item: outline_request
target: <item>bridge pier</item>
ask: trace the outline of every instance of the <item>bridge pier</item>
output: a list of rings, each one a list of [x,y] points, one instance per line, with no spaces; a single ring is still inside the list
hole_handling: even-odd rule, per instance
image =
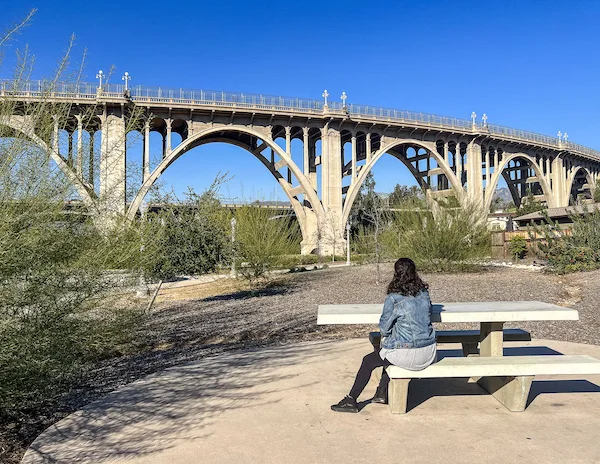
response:
[[[100,176],[100,187],[98,208],[99,212],[99,222],[101,226],[108,227],[120,217],[124,216],[126,211],[126,128],[124,114],[116,109],[110,114],[105,113],[100,117],[101,123],[101,131]]]
[[[343,157],[340,131],[332,128],[327,123],[322,130],[322,201],[324,216],[318,225],[316,231],[318,250],[319,255],[342,254],[345,250],[343,214],[342,179]]]

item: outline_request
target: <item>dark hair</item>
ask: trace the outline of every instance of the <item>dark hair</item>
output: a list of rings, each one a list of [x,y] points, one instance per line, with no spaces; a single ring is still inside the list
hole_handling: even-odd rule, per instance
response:
[[[420,292],[429,288],[428,284],[421,280],[417,273],[415,264],[410,258],[399,258],[394,265],[394,275],[392,281],[388,284],[387,293],[396,293],[408,296],[415,296]]]

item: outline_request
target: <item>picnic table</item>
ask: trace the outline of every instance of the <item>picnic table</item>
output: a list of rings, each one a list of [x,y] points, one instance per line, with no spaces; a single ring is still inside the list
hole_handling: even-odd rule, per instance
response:
[[[480,323],[480,356],[503,356],[503,325],[508,322],[563,320],[579,320],[578,312],[573,309],[538,301],[489,301],[485,302],[466,302],[440,303],[432,305],[432,322],[449,323]],[[378,324],[383,307],[383,303],[378,304],[358,304],[318,305],[317,325],[334,324]]]
[[[503,342],[507,335],[503,327],[505,323],[522,321],[579,320],[578,312],[573,309],[538,301],[489,301],[479,302],[438,303],[432,305],[432,321],[443,323],[479,323],[479,357],[445,358],[421,371],[411,371],[395,366],[387,367],[390,378],[389,403],[392,413],[407,413],[408,386],[411,379],[427,378],[466,377],[476,378],[478,383],[511,411],[521,411],[525,409],[530,387],[535,375],[539,374],[554,375],[591,374],[600,373],[600,360],[585,355],[539,356],[519,356],[503,357]],[[369,304],[318,305],[317,324],[378,324],[384,303]],[[473,335],[463,331],[465,339]],[[452,339],[458,338],[453,334]]]

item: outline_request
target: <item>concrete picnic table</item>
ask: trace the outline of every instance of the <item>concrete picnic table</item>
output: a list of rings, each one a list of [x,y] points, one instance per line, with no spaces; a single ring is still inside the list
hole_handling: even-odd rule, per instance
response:
[[[578,312],[573,309],[538,301],[489,301],[485,302],[464,302],[440,303],[432,305],[432,321],[444,323],[462,323],[475,322],[480,323],[480,356],[503,356],[503,326],[505,322],[559,320],[579,320]],[[333,324],[378,324],[383,308],[383,303],[377,304],[358,304],[318,305],[317,325]]]

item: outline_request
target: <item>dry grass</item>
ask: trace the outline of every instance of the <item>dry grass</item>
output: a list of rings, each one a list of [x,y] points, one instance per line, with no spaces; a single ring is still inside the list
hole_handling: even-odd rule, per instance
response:
[[[196,299],[202,299],[251,289],[250,285],[246,282],[240,279],[233,279],[223,278],[211,282],[199,283],[182,286],[176,286],[168,288],[161,288],[156,299],[156,303],[164,303]]]

